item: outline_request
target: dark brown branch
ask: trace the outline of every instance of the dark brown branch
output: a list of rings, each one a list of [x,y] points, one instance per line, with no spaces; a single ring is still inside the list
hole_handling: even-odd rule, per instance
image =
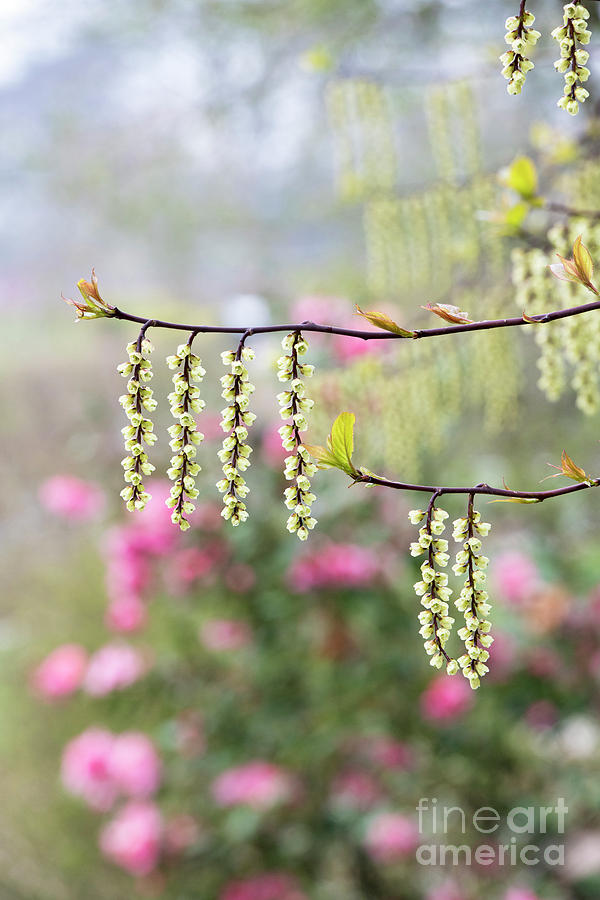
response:
[[[495,488],[483,483],[470,487],[444,487],[397,482],[373,475],[365,475],[355,479],[355,483],[360,483],[378,485],[404,491],[411,491],[427,493],[435,495],[435,499],[443,495],[488,495],[515,499],[534,500],[538,502],[595,487],[600,484],[600,479],[587,481],[548,491],[515,491],[508,489]]]
[[[367,340],[408,340],[405,336],[390,332],[358,330],[318,324],[310,321],[298,323],[250,327],[232,327],[184,324],[155,319],[150,320],[146,317],[136,316],[116,308],[111,318],[138,323],[151,327],[190,332],[195,336],[199,334],[242,334],[242,343],[251,336],[261,334],[298,331],[341,335]],[[501,319],[479,321],[434,328],[413,330],[412,339],[419,339],[468,332],[531,325],[532,321],[538,324],[543,324],[600,309],[600,299],[590,303],[525,318],[521,316]]]
[[[579,209],[562,203],[550,201],[547,201],[543,204],[548,211],[559,213],[573,217],[579,217],[589,219],[600,219],[600,211],[596,210],[591,210]]]

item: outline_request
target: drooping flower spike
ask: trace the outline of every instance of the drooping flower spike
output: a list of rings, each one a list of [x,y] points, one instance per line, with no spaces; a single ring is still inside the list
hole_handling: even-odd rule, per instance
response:
[[[491,607],[488,601],[488,594],[485,589],[486,577],[485,569],[490,561],[481,554],[481,542],[480,537],[487,536],[491,527],[489,523],[481,522],[480,513],[474,510],[473,495],[470,495],[466,517],[459,518],[454,521],[453,537],[456,542],[462,544],[462,549],[458,551],[453,571],[457,575],[468,575],[454,605],[464,614],[465,626],[458,631],[458,636],[464,641],[466,653],[457,660],[464,676],[469,680],[471,688],[476,689],[480,686],[480,678],[489,671],[486,663],[489,658],[489,648],[494,641],[490,634],[491,624],[487,617]]]
[[[568,3],[564,5],[563,25],[553,30],[552,37],[559,42],[560,50],[560,58],[553,64],[558,72],[564,75],[564,93],[556,105],[575,116],[579,110],[579,104],[587,99],[589,93],[582,85],[590,77],[590,70],[585,66],[589,58],[589,53],[581,47],[590,43],[591,33],[586,24],[590,14],[583,3]]]
[[[191,338],[187,343],[180,345],[174,355],[167,357],[167,366],[176,372],[173,376],[174,391],[167,396],[171,404],[171,413],[177,421],[167,429],[171,437],[170,446],[174,454],[171,459],[171,465],[167,473],[173,484],[166,505],[173,510],[171,517],[174,524],[178,524],[181,530],[187,530],[190,526],[186,516],[195,510],[194,501],[199,493],[195,486],[195,478],[202,469],[196,461],[197,447],[205,437],[197,428],[195,416],[204,409],[205,403],[200,397],[200,390],[196,385],[202,381],[205,374],[200,358],[191,351]]]
[[[421,625],[420,633],[424,641],[424,648],[430,659],[430,665],[436,668],[441,668],[445,662],[448,674],[456,674],[458,667],[457,662],[450,658],[445,648],[455,620],[449,614],[448,602],[453,592],[448,586],[448,575],[438,570],[446,567],[449,559],[448,552],[448,541],[442,538],[448,513],[435,505],[435,494],[426,510],[410,510],[409,519],[414,526],[426,520],[419,530],[419,540],[412,543],[410,548],[412,556],[417,557],[426,554],[427,558],[421,565],[422,580],[415,583],[414,588],[423,608],[418,617]]]
[[[153,397],[153,390],[146,385],[153,376],[150,360],[147,358],[154,348],[145,335],[145,326],[140,333],[138,340],[127,345],[128,361],[119,366],[118,370],[121,375],[128,378],[127,392],[118,399],[131,423],[122,429],[127,455],[122,461],[124,476],[127,486],[121,491],[121,495],[130,511],[143,509],[151,496],[144,489],[143,478],[151,474],[155,468],[149,461],[144,445],[152,446],[157,440],[152,421],[145,414],[156,410],[157,402]]]
[[[535,20],[535,16],[524,8],[518,15],[507,18],[505,25],[506,29],[505,40],[511,49],[501,55],[500,59],[504,67],[502,71],[503,76],[508,80],[507,90],[509,94],[514,95],[520,94],[525,82],[526,74],[534,68],[534,63],[527,57],[530,51],[535,45],[542,34],[538,31],[531,28]]]
[[[301,363],[298,358],[307,352],[308,346],[301,333],[297,331],[285,336],[281,342],[285,354],[278,359],[278,377],[281,382],[288,383],[287,389],[278,394],[281,418],[288,422],[280,427],[279,432],[281,436],[283,448],[292,454],[286,457],[284,474],[287,480],[293,482],[284,492],[285,504],[291,513],[287,521],[287,528],[290,533],[295,533],[301,541],[307,540],[309,532],[316,524],[316,520],[311,515],[311,506],[316,497],[311,491],[310,478],[315,474],[317,467],[313,461],[308,450],[303,444],[301,434],[308,429],[307,415],[314,405],[314,401],[305,396],[305,387],[302,379],[313,375],[313,366]]]
[[[245,362],[253,360],[255,355],[253,350],[242,345],[237,353],[229,350],[221,354],[224,365],[229,366],[230,372],[220,378],[223,388],[222,397],[228,402],[228,406],[222,410],[221,428],[227,433],[218,456],[223,465],[224,478],[217,482],[217,488],[223,495],[224,506],[221,515],[235,526],[247,520],[248,514],[245,502],[249,489],[242,474],[249,468],[252,449],[246,442],[248,437],[248,429],[256,419],[255,414],[249,411],[249,398],[256,388],[250,382]]]

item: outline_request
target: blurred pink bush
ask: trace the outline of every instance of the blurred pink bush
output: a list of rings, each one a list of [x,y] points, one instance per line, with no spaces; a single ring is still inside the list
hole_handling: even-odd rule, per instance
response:
[[[150,803],[139,801],[129,801],[102,829],[99,840],[100,849],[106,857],[130,873],[139,876],[147,875],[154,869],[160,856],[163,831],[162,817],[157,807]]]
[[[419,842],[419,834],[416,824],[408,817],[398,813],[382,812],[372,817],[368,822],[364,840],[365,845],[370,855],[377,861],[383,863],[390,863],[403,858],[413,853]]]
[[[55,475],[44,482],[41,486],[39,492],[39,498],[42,505],[47,511],[55,515],[77,522],[83,522],[94,518],[102,511],[105,502],[103,493],[97,485],[69,475]]]
[[[292,800],[297,793],[296,779],[289,773],[275,765],[261,760],[257,760],[226,770],[212,782],[212,795],[217,805],[222,806],[246,805],[259,809],[265,809]]]
[[[461,675],[449,676],[444,674],[437,677],[431,682],[421,697],[421,710],[423,717],[433,722],[449,722],[459,717],[472,707],[473,700],[472,693],[469,683]]]
[[[56,699],[70,695],[80,687],[86,670],[87,661],[87,654],[84,648],[77,644],[64,644],[52,651],[34,671],[31,680],[32,686],[37,693],[46,699]]]

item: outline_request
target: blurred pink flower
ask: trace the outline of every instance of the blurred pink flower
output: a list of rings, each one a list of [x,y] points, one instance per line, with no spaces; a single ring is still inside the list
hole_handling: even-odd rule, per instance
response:
[[[249,626],[244,622],[240,620],[213,619],[205,622],[201,625],[199,632],[200,641],[206,649],[219,652],[236,650],[249,645],[252,641],[252,634]]]
[[[294,561],[288,573],[290,583],[295,590],[302,591],[331,586],[341,587],[345,586],[358,587],[367,584],[373,580],[379,569],[376,553],[366,548],[354,545],[327,543]]]
[[[56,475],[46,480],[41,486],[39,492],[40,501],[46,510],[57,516],[80,522],[89,520],[97,516],[104,506],[104,496],[101,490],[97,485],[69,475]]]
[[[93,696],[103,696],[115,690],[124,688],[136,682],[144,672],[145,668],[144,659],[140,651],[125,643],[111,643],[102,647],[93,654],[89,661],[83,682],[83,690]]]
[[[368,823],[365,838],[365,846],[372,857],[379,862],[386,863],[392,862],[407,856],[415,850],[419,842],[419,833],[416,825],[413,820],[401,814],[388,812],[378,814],[372,817]]]
[[[108,628],[113,631],[126,633],[138,631],[145,626],[147,619],[147,611],[146,606],[142,599],[134,594],[115,597],[108,606],[105,617],[105,623]]]
[[[342,363],[350,361],[358,357],[375,352],[381,349],[384,342],[380,341],[366,340],[359,338],[343,335],[333,335],[332,348],[337,361]],[[347,321],[343,323],[343,327],[359,330],[376,330],[371,328],[362,320],[357,318],[357,321]]]
[[[334,805],[345,808],[366,810],[382,799],[381,789],[373,777],[369,773],[354,769],[349,769],[337,775],[332,782],[330,796]]]
[[[168,566],[165,575],[165,580],[167,588],[171,594],[178,595],[186,592],[197,581],[205,579],[214,572],[215,568],[224,558],[226,554],[226,549],[221,541],[213,539],[203,547],[189,547],[178,550],[170,556]]]
[[[513,638],[505,632],[496,629],[494,632],[494,641],[489,650],[490,655],[488,664],[490,671],[488,676],[489,680],[497,683],[503,683],[514,671],[518,664],[517,649]]]
[[[519,551],[510,551],[497,557],[493,565],[492,575],[498,590],[509,602],[517,604],[522,603],[539,585],[540,580],[537,568],[532,559],[524,553]]]
[[[543,679],[560,677],[564,669],[562,661],[560,657],[556,651],[549,647],[543,647],[541,646],[532,648],[527,657],[527,667],[531,674]]]
[[[282,469],[284,460],[288,453],[282,446],[281,437],[278,431],[281,423],[280,421],[269,426],[263,433],[261,447],[261,454],[267,464],[275,468]]]
[[[259,809],[266,809],[278,804],[290,801],[298,791],[294,777],[276,765],[258,760],[225,771],[214,780],[212,786],[212,795],[217,805],[222,806],[246,805]]]
[[[124,732],[114,738],[109,760],[109,773],[118,790],[127,796],[141,798],[148,798],[156,792],[160,784],[162,765],[153,743],[146,735],[140,732]]]
[[[517,888],[509,888],[504,897],[504,900],[539,900],[538,895],[527,889],[515,887]]]
[[[358,751],[361,756],[383,769],[400,770],[410,769],[414,764],[414,755],[412,749],[406,744],[385,736],[374,736],[359,737],[356,745]]]
[[[160,855],[163,830],[162,817],[157,807],[151,803],[138,801],[130,801],[120,810],[114,818],[105,825],[100,834],[99,842],[102,853],[110,860],[133,875],[142,876],[149,874],[156,866]]]
[[[112,805],[118,793],[110,771],[110,760],[114,743],[114,736],[106,730],[92,727],[70,741],[66,746],[63,752],[61,771],[62,781],[67,791],[76,796],[83,798],[90,807],[99,811],[107,811]]]
[[[299,298],[293,303],[291,313],[294,321],[312,321],[318,324],[331,324],[340,321],[342,317],[351,317],[353,306],[347,298],[331,295],[306,295]]]
[[[545,700],[540,700],[531,704],[526,711],[524,716],[525,720],[530,727],[538,731],[546,730],[554,726],[558,720],[558,712],[554,704]]]
[[[180,814],[173,817],[166,822],[164,833],[164,842],[165,852],[173,856],[177,856],[183,853],[191,846],[197,843],[202,834],[201,829],[195,819],[188,815],[184,814]]]
[[[226,886],[220,896],[220,900],[307,900],[306,896],[300,891],[295,882],[290,876],[282,873],[267,873],[249,879],[232,882]]]
[[[434,722],[446,722],[454,720],[465,713],[471,706],[473,701],[471,688],[466,679],[459,675],[449,676],[444,674],[437,677],[432,681],[421,697],[421,711],[424,718]]]
[[[231,592],[244,594],[253,588],[256,582],[256,575],[254,569],[249,565],[242,563],[237,563],[227,567],[224,577],[225,583]]]
[[[450,881],[447,881],[427,893],[425,900],[466,900],[465,896],[454,883]]]
[[[32,686],[37,693],[49,700],[67,696],[77,690],[81,684],[87,663],[87,654],[84,648],[77,644],[66,644],[58,647],[49,654],[38,666],[32,674]]]

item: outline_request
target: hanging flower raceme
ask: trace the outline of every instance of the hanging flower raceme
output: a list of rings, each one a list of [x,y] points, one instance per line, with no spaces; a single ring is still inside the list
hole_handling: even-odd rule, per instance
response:
[[[444,648],[450,635],[455,620],[449,614],[448,604],[452,591],[448,586],[448,575],[438,570],[446,567],[449,559],[447,541],[441,537],[445,529],[445,519],[449,518],[446,511],[436,507],[432,501],[427,511],[421,510],[413,510],[409,512],[409,519],[414,526],[426,520],[420,529],[418,541],[411,544],[411,555],[417,557],[426,554],[427,558],[421,565],[422,580],[413,585],[424,609],[418,614],[421,625],[420,633],[424,640],[425,651],[431,657],[430,664],[436,668],[441,668],[445,661],[448,674],[456,674],[458,667],[457,661],[451,659]]]
[[[121,429],[125,439],[125,448],[128,454],[122,461],[124,476],[127,485],[121,492],[121,496],[125,501],[128,510],[143,509],[151,496],[144,490],[143,477],[151,474],[155,468],[149,461],[144,445],[153,445],[157,439],[153,429],[153,422],[146,416],[146,412],[151,412],[157,407],[157,401],[153,399],[153,390],[146,385],[153,376],[150,360],[146,357],[154,349],[151,343],[142,333],[138,341],[126,345],[129,361],[119,365],[118,370],[123,377],[128,377],[127,393],[118,398],[131,424]]]
[[[520,94],[528,72],[534,68],[534,64],[528,57],[528,53],[537,42],[542,33],[531,28],[535,20],[535,16],[524,9],[519,15],[508,17],[505,24],[506,30],[505,41],[512,48],[499,57],[504,67],[502,71],[503,76],[508,80],[507,90],[509,94],[514,95]]]
[[[480,678],[489,671],[486,663],[489,658],[488,649],[494,641],[490,634],[491,624],[486,617],[491,609],[485,589],[486,577],[485,569],[489,559],[481,554],[481,543],[480,536],[486,536],[491,528],[490,524],[481,522],[480,513],[473,509],[473,496],[469,497],[467,517],[455,519],[453,533],[454,540],[463,546],[458,552],[453,570],[456,575],[468,575],[464,585],[455,603],[458,610],[464,614],[465,626],[459,630],[458,635],[464,641],[466,653],[457,660],[464,676],[469,680],[472,690],[480,686]]]
[[[589,44],[592,32],[586,27],[590,13],[582,3],[568,3],[564,5],[563,25],[553,30],[552,37],[560,43],[560,58],[554,64],[557,71],[564,75],[565,84],[564,89],[564,94],[559,100],[557,105],[572,115],[576,115],[579,110],[579,104],[587,99],[589,92],[581,86],[590,77],[590,71],[585,65],[589,58],[589,53],[580,46]]]
[[[230,367],[230,372],[221,378],[223,389],[222,396],[229,404],[222,412],[221,427],[227,434],[218,455],[223,465],[224,478],[217,482],[217,489],[224,494],[222,516],[236,526],[248,519],[248,514],[244,500],[250,491],[242,474],[249,468],[252,449],[246,442],[248,435],[248,429],[256,419],[256,415],[249,411],[249,399],[255,388],[250,382],[245,362],[254,360],[254,351],[243,346],[237,354],[232,351],[221,353],[223,364]]]
[[[287,521],[287,528],[290,533],[294,533],[304,542],[318,521],[311,516],[311,506],[316,497],[311,491],[310,479],[315,473],[317,468],[302,440],[301,434],[308,429],[307,414],[314,405],[314,401],[306,396],[303,378],[312,376],[314,369],[312,365],[302,364],[298,359],[307,352],[308,345],[300,332],[296,331],[285,336],[281,342],[285,354],[278,359],[278,377],[281,382],[288,383],[287,389],[277,395],[282,419],[289,421],[278,429],[281,436],[283,448],[291,453],[285,460],[285,478],[293,483],[284,492],[285,504],[291,513]]]
[[[175,373],[173,378],[174,391],[167,396],[171,404],[171,412],[177,422],[168,428],[171,437],[170,446],[174,454],[171,459],[171,465],[167,473],[173,484],[166,505],[173,510],[171,517],[174,524],[178,524],[181,530],[187,530],[190,526],[185,516],[195,510],[194,501],[199,493],[195,486],[195,479],[202,468],[196,462],[197,447],[205,437],[197,428],[195,415],[204,409],[205,403],[200,397],[200,389],[196,386],[204,377],[205,371],[198,356],[192,353],[190,340],[188,343],[180,345],[175,355],[167,357],[167,364]]]

